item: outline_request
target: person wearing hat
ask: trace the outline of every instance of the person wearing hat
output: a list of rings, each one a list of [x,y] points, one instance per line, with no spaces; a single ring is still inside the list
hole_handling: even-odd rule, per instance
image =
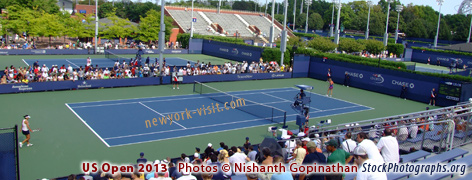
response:
[[[291,160],[295,160],[293,162],[298,164],[298,165],[302,164],[303,161],[307,153],[305,149],[302,146],[302,142],[300,140],[296,140],[296,147],[292,154],[292,157],[286,160],[288,164]]]
[[[31,137],[30,136],[30,132],[32,132],[32,131],[29,125],[29,121],[27,121],[31,118],[30,117],[29,115],[25,115],[23,120],[22,121],[22,135],[23,133],[26,137],[26,138],[23,142],[19,142],[20,149],[22,147],[24,143],[28,143],[27,144],[28,147],[34,145],[29,142],[29,141]]]
[[[368,180],[372,179],[379,180],[387,180],[387,176],[385,172],[376,172],[368,171],[364,169],[364,164],[375,165],[380,165],[380,163],[376,161],[369,159],[369,157],[365,148],[361,146],[357,146],[354,150],[353,153],[355,161],[359,166],[356,177],[356,180]]]
[[[144,152],[141,152],[140,154],[140,158],[137,159],[137,164],[145,164],[147,161],[146,157],[145,159],[144,156]]]
[[[327,151],[332,154],[329,155],[327,159],[327,165],[339,163],[343,165],[344,165],[351,161],[352,157],[349,153],[345,151],[341,148],[337,148],[339,145],[337,141],[333,139],[331,139],[326,144],[325,143]],[[344,175],[345,174],[338,173],[334,174],[333,172],[332,174],[326,175],[326,180],[342,180]]]
[[[205,153],[207,157],[211,155],[213,152],[214,154],[214,150],[212,146],[212,143],[208,143],[207,147],[204,152],[205,152]]]
[[[309,154],[305,156],[304,161],[303,159],[303,164],[307,165],[311,165],[315,163],[320,164],[326,164],[326,158],[324,154],[320,152],[317,152],[317,146],[315,142],[311,141],[308,141],[306,145],[308,149]],[[298,179],[305,179],[306,176],[307,180],[324,180],[324,174],[317,174],[313,173],[308,175],[304,174],[300,174],[300,178]]]
[[[310,140],[310,138],[306,137],[302,139],[302,147],[307,151],[307,155],[309,152],[307,146],[307,144]]]

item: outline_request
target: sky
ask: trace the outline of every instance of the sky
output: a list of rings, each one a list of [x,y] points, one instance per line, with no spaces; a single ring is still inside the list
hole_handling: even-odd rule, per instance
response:
[[[456,14],[460,5],[461,4],[463,0],[444,0],[444,2],[441,8],[441,13],[444,14]],[[420,5],[431,6],[434,10],[439,11],[439,7],[436,0],[400,0],[400,1],[403,5],[407,5],[411,3],[415,5]],[[357,0],[341,0],[343,4],[344,3],[355,1],[359,1]],[[151,2],[155,2],[155,0],[141,0],[141,2],[145,2],[147,1]],[[372,0],[373,4],[378,4],[379,0]],[[265,0],[255,0],[259,2],[265,3]],[[282,2],[284,0],[275,0],[278,2]],[[139,0],[131,0],[135,2]],[[170,0],[166,0],[167,3]],[[175,0],[170,1],[175,2]],[[325,0],[328,1],[332,1],[330,0]]]

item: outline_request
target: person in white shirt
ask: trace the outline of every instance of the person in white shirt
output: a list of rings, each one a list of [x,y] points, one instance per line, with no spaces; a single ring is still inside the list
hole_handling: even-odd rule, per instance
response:
[[[92,65],[92,61],[90,57],[88,57],[87,60],[86,64],[87,66],[91,66]]]
[[[367,154],[371,160],[381,163],[384,163],[383,157],[381,155],[377,147],[373,141],[369,139],[368,138],[366,133],[364,132],[362,132],[358,134],[357,135],[358,146],[362,146],[367,152]]]
[[[245,163],[251,160],[246,156],[241,150],[234,146],[232,146],[231,149],[234,153],[229,159],[230,164],[234,167],[234,164],[237,163]]]
[[[359,168],[355,179],[358,180],[387,180],[387,177],[386,172],[378,172],[368,171],[363,168],[368,168],[369,166],[367,165],[380,165],[382,164],[369,158],[367,151],[364,147],[360,146],[359,146],[354,149],[353,155],[354,154],[355,163],[359,165]]]
[[[344,150],[349,153],[352,153],[356,146],[357,146],[356,142],[351,139],[352,135],[352,133],[351,132],[347,132],[345,136],[345,140],[346,139],[343,143],[342,141],[342,146],[343,150]]]
[[[400,129],[399,127],[398,132],[397,139],[400,141],[405,141],[408,137],[408,129],[405,125],[405,122],[404,121],[400,121]]]
[[[400,159],[399,152],[399,145],[397,139],[394,137],[392,137],[392,130],[390,129],[385,129],[384,132],[384,137],[380,138],[379,143],[378,141],[377,147],[381,153],[383,158],[386,163],[398,163]]]
[[[73,71],[73,69],[70,64],[69,64],[67,69],[69,73],[72,73]]]
[[[409,131],[410,138],[415,138],[417,137],[418,127],[415,122],[415,120],[412,120],[412,125],[409,129],[408,131]]]

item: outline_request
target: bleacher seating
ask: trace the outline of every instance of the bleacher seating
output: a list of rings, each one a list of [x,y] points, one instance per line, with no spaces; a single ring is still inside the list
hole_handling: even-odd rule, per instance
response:
[[[187,32],[190,27],[191,22],[190,21],[192,20],[191,11],[175,10],[168,10],[168,11],[172,16],[184,30],[185,31]],[[197,23],[196,21],[193,26],[194,28],[194,34],[211,35],[217,35],[210,31],[207,31],[207,27],[210,25],[204,20],[204,18],[199,15],[200,14],[195,11],[194,12],[194,17],[198,18],[197,19]]]
[[[233,14],[229,14],[221,13],[219,14],[211,12],[204,12],[205,15],[214,23],[216,23],[220,25],[228,34],[228,36],[233,36],[233,35],[237,30],[240,35],[241,36],[248,37],[252,37],[253,35],[247,28],[247,26]]]
[[[408,154],[404,155],[401,156],[401,162],[404,163],[410,162],[414,162],[419,159],[422,158],[427,158],[425,157],[431,154],[431,153],[421,150]]]
[[[254,25],[259,28],[262,32],[262,34],[265,34],[267,38],[270,36],[270,30],[271,22],[266,18],[262,16],[246,15],[240,15],[245,21],[249,23],[249,25]],[[274,32],[275,37],[277,37],[277,35],[281,34],[281,30],[276,26],[275,25]]]

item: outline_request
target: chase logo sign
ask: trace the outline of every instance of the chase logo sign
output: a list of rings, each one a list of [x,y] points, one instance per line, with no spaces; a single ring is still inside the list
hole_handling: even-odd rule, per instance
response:
[[[145,53],[152,54],[156,53],[155,52],[151,50],[145,50]]]
[[[245,56],[252,57],[252,53],[248,52],[242,52],[241,55]]]
[[[229,49],[223,48],[219,48],[219,51],[225,52],[229,52]]]
[[[80,84],[76,86],[78,87],[76,88],[90,88],[93,86],[91,85],[86,83],[88,82],[84,81]]]
[[[37,54],[46,54],[46,50],[31,50],[32,53]]]
[[[374,74],[370,77],[370,81],[371,80],[376,83],[378,84],[382,84],[384,81],[384,79],[381,74]]]
[[[392,84],[395,85],[401,86],[406,85],[404,86],[411,88],[409,89],[413,89],[415,87],[414,83],[404,82],[402,81],[392,80]]]
[[[351,77],[359,78],[362,79],[363,78],[363,74],[361,73],[359,73],[346,71],[344,72],[346,73]]]

